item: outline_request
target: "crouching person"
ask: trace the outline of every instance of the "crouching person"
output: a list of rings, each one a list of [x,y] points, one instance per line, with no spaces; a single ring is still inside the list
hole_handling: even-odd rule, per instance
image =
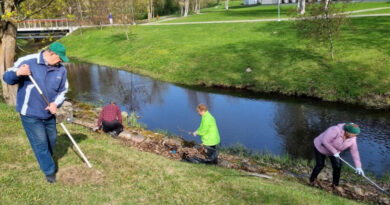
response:
[[[216,164],[218,163],[218,155],[217,146],[220,142],[220,138],[216,122],[214,118],[210,113],[207,108],[207,106],[203,104],[199,104],[197,107],[197,111],[200,116],[202,117],[200,126],[199,127],[193,134],[195,136],[200,135],[201,137],[202,142],[203,146],[205,149],[206,159],[202,159],[197,157],[190,157],[186,159],[187,161],[195,163]]]
[[[112,102],[104,107],[99,117],[97,126],[102,128],[104,132],[109,133],[112,137],[117,138],[119,134],[119,133],[123,131],[122,119],[121,112],[119,106],[117,106],[115,102],[112,101]]]

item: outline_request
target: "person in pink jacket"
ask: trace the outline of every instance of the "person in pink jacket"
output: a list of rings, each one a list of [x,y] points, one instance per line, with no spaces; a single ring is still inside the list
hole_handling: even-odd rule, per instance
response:
[[[326,157],[329,157],[332,165],[333,171],[333,186],[336,187],[339,185],[340,174],[341,170],[341,161],[339,157],[340,153],[345,150],[349,149],[353,159],[356,168],[356,172],[361,175],[364,175],[362,168],[356,139],[358,134],[360,133],[360,128],[356,124],[352,123],[342,123],[331,127],[314,139],[315,153],[316,164],[314,168],[310,177],[310,183],[314,183],[315,180],[320,172],[323,168]]]

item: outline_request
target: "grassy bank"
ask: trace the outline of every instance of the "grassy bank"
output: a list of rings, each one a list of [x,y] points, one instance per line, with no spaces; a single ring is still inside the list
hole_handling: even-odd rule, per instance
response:
[[[68,55],[86,61],[131,71],[166,81],[189,85],[200,85],[245,88],[262,92],[273,92],[288,95],[302,95],[314,97],[329,101],[338,101],[385,108],[390,106],[390,51],[390,38],[387,31],[390,26],[390,17],[351,18],[353,27],[344,29],[344,39],[336,42],[335,61],[329,60],[327,48],[313,45],[304,40],[298,41],[294,31],[290,26],[290,22],[245,23],[237,24],[215,24],[164,26],[143,26],[131,27],[131,40],[127,41],[124,32],[119,28],[92,29],[85,31],[81,37],[77,32],[60,40],[68,47]],[[244,71],[249,67],[253,70],[249,73]]]
[[[117,141],[113,140],[105,135],[98,135],[78,126],[67,124],[68,128],[95,168],[90,170],[84,166],[71,148],[70,143],[64,133],[60,131],[55,153],[55,158],[59,163],[58,183],[51,185],[46,183],[34,157],[23,130],[18,116],[13,107],[0,103],[0,124],[1,128],[0,149],[0,191],[0,204],[131,204],[135,203],[150,204],[196,204],[203,203],[226,204],[358,204],[356,203],[298,183],[293,180],[286,180],[282,178],[273,180],[241,176],[239,171],[211,166],[194,165],[170,160],[154,154],[142,152],[123,146]]]

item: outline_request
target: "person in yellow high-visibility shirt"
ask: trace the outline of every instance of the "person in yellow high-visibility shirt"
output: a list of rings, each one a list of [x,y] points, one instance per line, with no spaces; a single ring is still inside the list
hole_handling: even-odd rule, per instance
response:
[[[197,111],[200,116],[202,117],[200,126],[199,127],[193,134],[195,136],[200,135],[201,137],[202,143],[204,146],[206,153],[206,160],[200,162],[200,163],[213,164],[217,164],[218,162],[218,154],[217,147],[216,147],[220,142],[220,138],[216,122],[214,118],[210,113],[207,108],[207,106],[203,104],[199,104],[197,107]]]

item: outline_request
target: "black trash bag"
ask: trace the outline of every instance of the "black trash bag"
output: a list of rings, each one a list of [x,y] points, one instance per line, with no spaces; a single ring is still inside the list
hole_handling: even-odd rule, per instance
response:
[[[182,160],[183,161],[198,164],[202,163],[205,164],[218,164],[218,152],[215,146],[210,147],[208,146],[204,146],[206,155],[206,159],[201,158],[194,156],[189,156],[185,153],[183,153]]]

